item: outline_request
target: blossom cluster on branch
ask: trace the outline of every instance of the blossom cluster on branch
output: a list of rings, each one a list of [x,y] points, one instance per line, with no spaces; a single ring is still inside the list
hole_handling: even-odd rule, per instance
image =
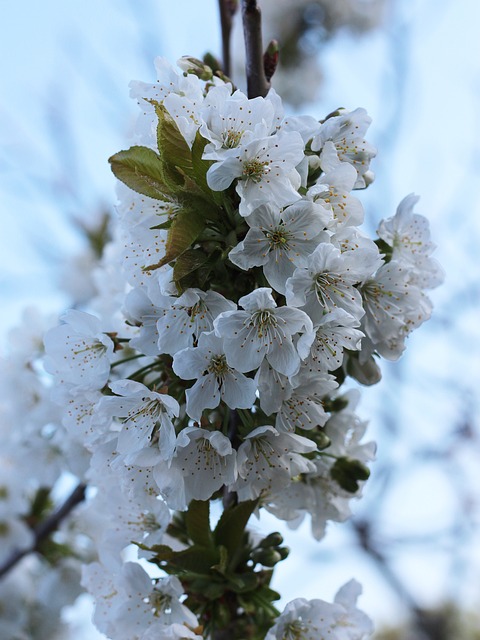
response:
[[[367,426],[355,413],[358,391],[341,389],[348,377],[369,385],[380,380],[379,356],[395,361],[402,354],[407,336],[431,315],[431,303],[425,291],[440,284],[442,273],[434,258],[426,219],[413,211],[418,197],[407,195],[394,215],[380,223],[375,241],[359,230],[365,213],[355,193],[373,182],[370,164],[376,150],[364,138],[371,120],[364,109],[334,111],[320,122],[309,116],[286,117],[280,97],[271,89],[266,97],[249,98],[198,61],[182,58],[180,70],[157,58],[155,84],[132,82],[131,93],[141,107],[134,146],[109,158],[119,184],[118,218],[95,275],[98,293],[85,308],[68,310],[44,338],[43,374],[29,355],[21,364],[33,381],[21,380],[37,396],[25,413],[30,425],[2,455],[7,463],[20,446],[57,454],[58,467],[36,460],[39,476],[21,498],[12,502],[7,478],[0,480],[0,534],[4,555],[33,544],[28,518],[41,489],[52,485],[61,471],[68,470],[90,489],[67,534],[76,540],[62,543],[63,556],[75,558],[77,573],[83,560],[82,586],[96,598],[95,625],[112,640],[251,638],[261,640],[314,639],[362,640],[373,632],[369,619],[355,605],[361,588],[354,580],[340,589],[333,603],[295,599],[280,614],[272,604],[279,596],[270,586],[274,566],[289,554],[278,532],[262,537],[247,528],[251,516],[265,509],[294,527],[310,516],[313,537],[321,539],[328,520],[343,521],[350,515],[350,500],[360,495],[376,447],[362,441]],[[217,524],[211,525],[210,502],[224,505]],[[56,553],[45,549],[44,556],[55,568]],[[132,561],[132,542],[142,562]]]

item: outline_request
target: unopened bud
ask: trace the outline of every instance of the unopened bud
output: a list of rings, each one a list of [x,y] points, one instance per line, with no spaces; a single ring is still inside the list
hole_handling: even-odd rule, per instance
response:
[[[277,550],[270,548],[266,549],[258,549],[252,552],[251,557],[252,560],[267,567],[272,567],[276,564],[282,560],[282,556]]]
[[[375,178],[375,176],[374,172],[369,170],[370,171],[366,171],[363,175],[363,178],[365,182],[365,187],[367,187],[371,184],[372,184]]]
[[[260,543],[259,547],[263,548],[274,547],[279,546],[283,541],[282,535],[278,532],[273,532],[263,539]]]
[[[318,170],[319,168],[320,170],[320,160],[319,156],[315,155],[311,155],[313,156],[308,156],[308,162],[309,172],[313,172]]]
[[[177,62],[178,66],[185,72],[195,75],[202,80],[206,81],[211,80],[213,76],[213,72],[210,66],[206,65],[200,60],[196,58],[188,56],[182,56]]]
[[[221,63],[218,58],[208,51],[207,53],[205,53],[203,57],[203,61],[206,65],[212,69],[213,73],[215,73],[222,70],[222,66]]]
[[[316,443],[319,450],[322,450],[330,446],[331,442],[330,438],[327,435],[324,431],[319,431],[314,434],[315,443]]]
[[[288,556],[290,552],[290,548],[288,547],[280,547],[275,550],[280,554],[282,560],[286,559]]]
[[[267,81],[270,81],[275,72],[278,64],[279,56],[279,48],[277,40],[272,40],[269,44],[264,54],[263,61],[265,76]]]

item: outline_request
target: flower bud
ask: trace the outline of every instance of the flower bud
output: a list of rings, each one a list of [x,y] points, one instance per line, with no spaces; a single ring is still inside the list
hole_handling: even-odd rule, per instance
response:
[[[283,539],[282,535],[278,532],[273,532],[266,537],[260,542],[259,547],[264,548],[272,547],[276,547],[283,543]]]
[[[264,54],[263,61],[265,76],[267,81],[270,81],[275,72],[278,63],[279,55],[279,46],[277,40],[271,40]]]
[[[211,68],[200,60],[196,58],[189,56],[182,56],[177,62],[178,66],[185,72],[195,75],[202,80],[206,81],[211,80],[213,76],[213,72]]]
[[[267,549],[258,549],[252,552],[251,557],[252,560],[267,567],[272,567],[283,559],[279,551],[271,548]]]

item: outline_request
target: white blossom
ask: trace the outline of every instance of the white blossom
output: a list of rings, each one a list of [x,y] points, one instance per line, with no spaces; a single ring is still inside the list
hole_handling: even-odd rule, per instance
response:
[[[306,266],[297,268],[286,284],[286,294],[287,304],[303,309],[310,317],[315,324],[319,323],[324,314],[337,308],[343,309],[359,320],[364,314],[361,295],[356,286],[364,277],[364,272],[362,264],[358,258],[351,253],[342,254],[339,249],[326,242],[321,242],[310,256]]]
[[[320,152],[320,161],[323,171],[327,172],[337,167],[340,162],[349,162],[357,171],[357,177],[354,188],[362,188],[366,187],[365,174],[369,169],[370,161],[376,154],[376,149],[363,138],[371,122],[370,118],[364,108],[358,108],[351,112],[345,111],[339,115],[327,119],[323,124],[318,134],[312,141],[312,149]]]
[[[414,212],[414,208],[420,198],[414,194],[410,194],[401,201],[394,216],[381,221],[378,230],[379,237],[392,247],[392,260],[411,266],[410,281],[422,288],[435,288],[443,281],[443,270],[435,259],[431,257],[436,245],[431,241],[429,223],[428,219],[421,215]]]
[[[207,181],[210,188],[215,191],[224,191],[237,179],[236,190],[241,199],[239,211],[242,216],[247,216],[262,204],[269,202],[279,207],[283,207],[300,199],[297,189],[301,185],[300,175],[295,168],[304,158],[304,145],[301,136],[296,132],[281,132],[269,137],[252,140],[245,145],[226,151],[222,159],[211,166],[207,173]]]
[[[287,307],[277,307],[269,288],[259,288],[239,299],[239,304],[245,311],[228,311],[220,314],[214,322],[215,334],[225,338],[224,347],[228,364],[242,373],[257,369],[265,358],[278,372],[287,376],[295,374],[300,365],[300,358],[293,342],[293,336],[302,332],[311,332],[313,341],[312,324],[307,315],[301,311]]]
[[[362,224],[364,216],[363,206],[359,200],[350,194],[357,178],[357,172],[351,164],[342,162],[331,170],[321,175],[313,186],[309,188],[306,197],[314,203],[319,213],[326,221],[325,226],[333,230],[346,226],[357,226]]]
[[[187,427],[181,431],[178,437],[175,455],[170,466],[170,470],[179,470],[183,478],[186,505],[193,499],[202,500],[209,500],[214,492],[221,488],[224,484],[228,485],[233,483],[236,477],[236,455],[229,439],[219,431],[210,431],[196,427]]]
[[[171,396],[153,391],[141,383],[130,380],[121,380],[110,383],[110,387],[116,395],[104,397],[99,405],[99,414],[111,417],[123,418],[121,429],[118,438],[118,452],[127,455],[126,460],[133,462],[137,458],[135,454],[154,444],[158,447],[161,459],[169,460],[173,454],[176,437],[172,419],[179,415],[179,406],[177,401]]]
[[[275,425],[277,430],[282,431],[295,432],[296,429],[307,430],[323,426],[329,417],[323,407],[322,400],[327,394],[336,389],[338,385],[333,376],[325,373],[312,377],[307,370],[301,369],[294,380],[295,387],[284,400],[277,414]]]
[[[216,408],[222,400],[231,409],[240,408],[247,409],[251,407],[255,401],[256,385],[254,381],[228,365],[224,351],[224,340],[210,332],[201,334],[196,348],[188,347],[176,353],[173,362],[173,371],[184,380],[197,379],[196,383],[191,388],[186,390],[187,404],[186,408],[188,415],[199,422],[204,408]]]
[[[334,371],[342,365],[344,354],[344,349],[357,350],[361,347],[361,340],[364,335],[358,328],[361,324],[356,318],[339,307],[323,315],[315,329],[315,338],[312,345],[303,350],[303,335],[299,340],[298,346],[300,355],[304,360],[304,366],[311,373],[318,373],[328,371]]]
[[[216,292],[212,291],[203,291],[199,289],[188,289],[178,298],[163,296],[158,296],[154,302],[161,308],[161,316],[157,322],[159,352],[174,355],[177,351],[194,345],[198,340],[202,332],[208,332],[212,330],[215,319],[219,314],[236,309],[235,304]]]
[[[298,598],[288,603],[274,625],[265,636],[265,640],[318,640],[322,637],[327,637],[331,640],[365,640],[373,634],[373,625],[368,616],[356,607],[356,602],[361,592],[361,586],[355,580],[351,580],[340,589],[335,596],[334,603],[329,603],[319,599],[309,600]]]
[[[253,430],[239,447],[237,455],[238,479],[230,488],[237,492],[240,500],[246,500],[255,499],[265,492],[277,491],[288,485],[293,477],[301,473],[305,473],[314,469],[313,463],[305,458],[301,454],[315,451],[316,447],[315,443],[306,438],[290,433],[281,433],[270,426],[260,426]]]
[[[248,99],[246,95],[237,89],[232,95],[229,85],[221,85],[211,89],[206,96],[202,110],[203,123],[199,129],[203,137],[210,141],[205,147],[203,158],[210,160],[221,160],[227,150],[236,148],[249,142],[253,139],[264,138],[274,131],[275,109],[272,101],[267,98],[259,97]]]
[[[63,324],[49,330],[45,336],[45,348],[47,356],[45,360],[45,368],[63,382],[69,382],[83,389],[99,389],[103,387],[108,379],[113,351],[113,342],[106,334],[102,332],[99,319],[92,315],[81,311],[70,310],[61,317]]]
[[[254,266],[263,266],[263,270],[269,284],[277,291],[284,294],[286,281],[293,273],[296,266],[304,266],[307,258],[315,249],[318,243],[317,238],[324,227],[324,223],[312,204],[304,199],[287,207],[281,211],[269,204],[262,205],[250,214],[246,220],[250,227],[246,236],[229,254],[229,259],[238,266],[246,270]]]

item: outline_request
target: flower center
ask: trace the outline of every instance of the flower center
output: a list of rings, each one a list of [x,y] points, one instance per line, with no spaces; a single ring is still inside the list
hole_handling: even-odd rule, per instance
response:
[[[270,243],[271,248],[285,248],[291,238],[291,234],[286,230],[284,226],[280,226],[275,229],[266,233],[266,236]]]
[[[229,149],[234,148],[238,146],[243,135],[244,132],[233,129],[227,129],[223,134],[223,148]]]
[[[152,532],[159,530],[161,528],[156,519],[154,514],[150,513],[145,513],[142,517],[142,522],[145,531]]]
[[[338,275],[326,272],[316,274],[313,287],[318,301],[322,306],[327,307],[332,303],[331,293],[342,296],[346,295],[341,291],[339,285],[343,285],[343,280]],[[337,305],[333,303],[335,307]]]
[[[147,599],[148,603],[151,607],[151,611],[155,617],[159,617],[163,614],[167,614],[167,615],[171,613],[171,607],[172,597],[169,595],[155,589],[154,589]]]
[[[242,174],[245,180],[251,180],[256,183],[260,182],[263,176],[270,171],[269,165],[269,161],[261,161],[256,158],[253,159],[245,162],[244,161]]]
[[[277,318],[267,309],[262,309],[264,310],[259,310],[253,313],[251,317],[251,325],[255,327],[257,334],[258,338],[262,338],[269,331],[276,328],[278,323]]]
[[[208,368],[208,372],[214,374],[218,378],[223,378],[230,369],[227,363],[226,358],[224,354],[219,354],[221,355],[216,355],[211,358]]]
[[[195,322],[197,316],[199,315],[201,320],[204,318],[208,310],[203,300],[199,300],[199,301],[189,308],[185,308],[186,313],[190,318],[191,323]]]
[[[308,630],[307,626],[299,620],[296,621],[288,623],[285,627],[281,640],[303,640],[305,637],[304,633]]]
[[[155,420],[160,416],[164,409],[163,404],[156,399],[152,399],[142,398],[143,404],[137,407],[128,413],[127,417],[123,421],[124,423],[131,422],[135,423],[139,418],[144,418],[148,416]]]

